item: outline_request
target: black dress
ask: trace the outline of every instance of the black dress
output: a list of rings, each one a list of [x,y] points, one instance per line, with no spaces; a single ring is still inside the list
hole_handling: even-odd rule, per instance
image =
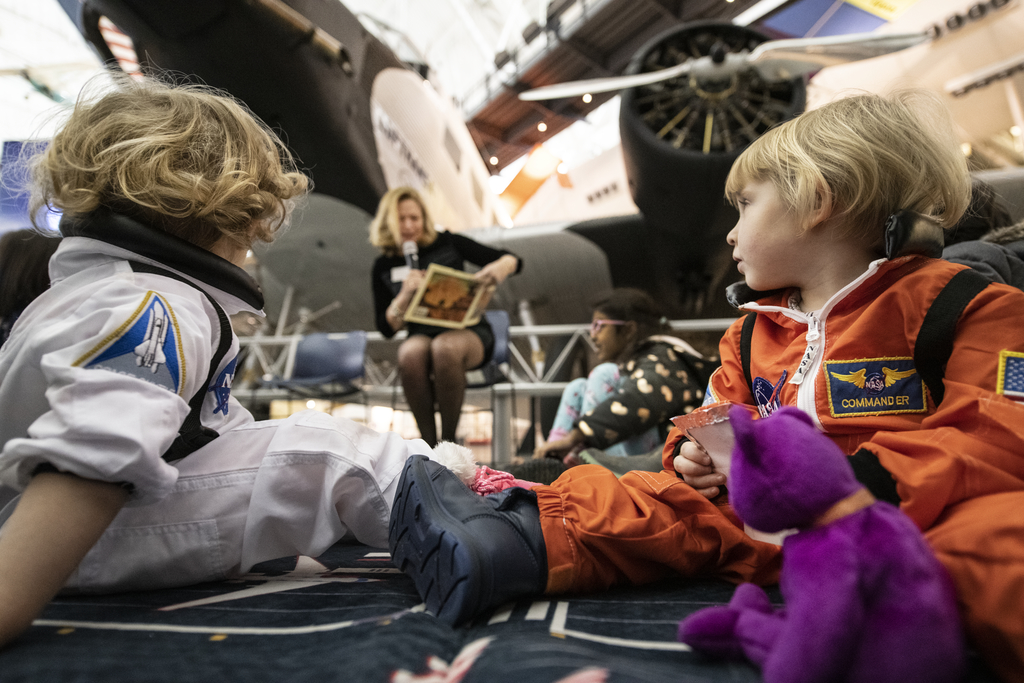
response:
[[[466,262],[482,267],[506,255],[515,255],[507,251],[486,246],[462,235],[441,230],[433,243],[419,249],[418,257],[420,268],[425,269],[432,263],[464,271]],[[392,272],[406,266],[404,255],[392,256],[382,255],[376,259],[372,271],[372,287],[377,328],[386,337],[392,337],[395,333],[386,319],[386,311],[391,302],[401,289],[403,280],[395,280]],[[490,360],[493,351],[494,341],[493,333],[486,319],[482,318],[479,323],[467,328],[480,338],[484,347],[484,363]],[[452,328],[418,323],[409,323],[407,327],[409,336],[418,334],[434,337]],[[518,258],[517,273],[522,269],[522,260]]]

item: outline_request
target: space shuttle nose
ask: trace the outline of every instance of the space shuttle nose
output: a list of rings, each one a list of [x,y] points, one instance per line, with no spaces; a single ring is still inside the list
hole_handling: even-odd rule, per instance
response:
[[[153,311],[148,322],[145,336],[142,342],[135,347],[136,365],[147,367],[155,374],[161,365],[166,364],[166,356],[163,351],[163,346],[167,332],[167,318]]]

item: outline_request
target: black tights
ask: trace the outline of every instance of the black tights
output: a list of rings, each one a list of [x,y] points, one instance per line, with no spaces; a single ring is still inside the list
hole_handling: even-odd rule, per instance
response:
[[[468,330],[451,330],[433,338],[423,335],[414,335],[403,342],[398,352],[399,372],[406,399],[415,418],[422,438],[431,446],[437,445],[438,438],[434,415],[435,401],[441,417],[441,440],[454,441],[466,389],[465,371],[482,364],[484,356],[483,343],[476,334]]]

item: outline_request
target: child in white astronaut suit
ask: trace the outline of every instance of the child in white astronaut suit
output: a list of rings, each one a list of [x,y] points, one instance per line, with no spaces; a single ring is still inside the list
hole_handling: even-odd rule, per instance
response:
[[[25,311],[0,355],[0,482],[23,492],[0,533],[0,647],[18,636],[61,588],[108,591],[180,585],[238,575],[259,561],[294,554],[318,555],[346,535],[369,545],[386,547],[388,519],[397,477],[410,454],[432,454],[428,446],[308,410],[284,421],[257,422],[229,394],[239,346],[226,317],[241,311],[260,313],[263,294],[240,267],[254,240],[269,241],[285,219],[292,199],[305,193],[308,182],[277,137],[234,101],[203,90],[127,80],[97,100],[79,104],[43,154],[33,160],[34,209],[47,205],[62,210],[65,239],[50,265],[52,287]]]

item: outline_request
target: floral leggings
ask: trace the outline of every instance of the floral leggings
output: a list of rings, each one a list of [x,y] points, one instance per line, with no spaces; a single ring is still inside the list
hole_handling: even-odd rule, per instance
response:
[[[561,438],[570,432],[581,415],[585,414],[617,392],[621,384],[618,364],[613,363],[602,363],[595,367],[586,379],[578,378],[570,382],[563,392],[556,416],[548,437],[549,441]],[[628,438],[605,449],[605,454],[621,456],[645,454],[662,444],[657,426],[642,434]]]

